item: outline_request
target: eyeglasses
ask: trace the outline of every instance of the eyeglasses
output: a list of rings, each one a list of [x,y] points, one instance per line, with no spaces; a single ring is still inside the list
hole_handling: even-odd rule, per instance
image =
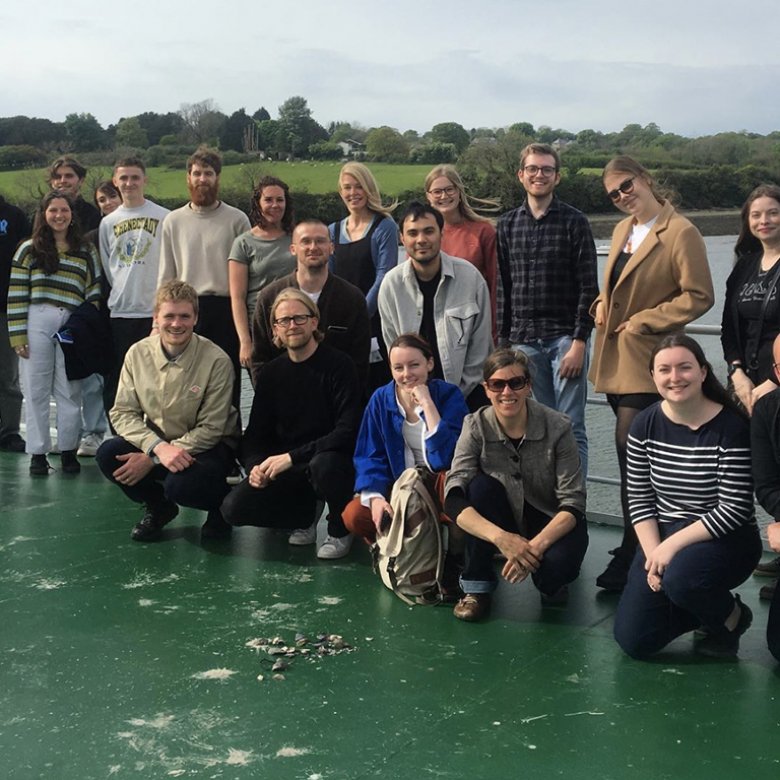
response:
[[[443,196],[447,196],[450,197],[456,193],[456,187],[452,186],[449,186],[445,188],[440,188],[429,190],[429,194],[435,198],[439,198]]]
[[[297,314],[292,316],[287,316],[276,319],[273,322],[274,325],[284,329],[289,328],[293,323],[296,325],[302,325],[316,316],[312,314]]]
[[[614,202],[617,202],[620,198],[622,194],[628,194],[632,192],[634,187],[634,181],[635,177],[632,177],[622,182],[617,188],[607,192],[608,198]]]
[[[496,393],[502,393],[507,386],[513,391],[521,390],[527,386],[529,382],[528,376],[520,376],[507,379],[489,379],[485,381],[485,385],[489,391]]]
[[[523,171],[529,175],[533,176],[542,173],[544,177],[549,177],[553,175],[557,172],[557,168],[552,166],[547,166],[527,165],[523,167]]]

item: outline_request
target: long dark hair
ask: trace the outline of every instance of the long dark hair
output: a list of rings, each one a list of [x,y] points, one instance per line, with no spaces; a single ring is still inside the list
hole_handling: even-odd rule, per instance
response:
[[[751,233],[749,226],[749,216],[753,202],[762,197],[768,197],[780,203],[780,189],[777,185],[764,183],[758,186],[750,193],[741,210],[741,223],[740,232],[734,249],[737,259],[747,254],[751,254],[762,250],[762,245],[759,239]]]
[[[649,364],[649,371],[653,372],[656,357],[659,352],[667,348],[682,347],[691,352],[699,366],[705,369],[705,375],[702,385],[702,392],[705,397],[737,413],[744,419],[748,419],[745,411],[736,404],[728,392],[715,375],[711,365],[707,360],[699,343],[691,337],[682,332],[676,332],[665,337],[655,347],[652,352]]]
[[[77,216],[74,211],[74,200],[70,194],[59,190],[51,190],[41,200],[35,212],[32,236],[32,253],[34,260],[32,267],[37,268],[42,268],[46,275],[51,275],[59,271],[59,255],[53,232],[46,221],[45,212],[51,202],[56,199],[62,199],[67,202],[71,210],[72,218],[66,236],[69,251],[80,251],[82,244],[82,232]]]
[[[252,225],[265,229],[268,223],[263,216],[259,201],[262,195],[263,190],[267,187],[276,186],[283,190],[285,198],[285,210],[281,220],[281,227],[287,235],[291,235],[294,223],[294,209],[288,186],[285,182],[276,177],[270,176],[264,176],[259,181],[253,191],[251,198],[249,218]]]

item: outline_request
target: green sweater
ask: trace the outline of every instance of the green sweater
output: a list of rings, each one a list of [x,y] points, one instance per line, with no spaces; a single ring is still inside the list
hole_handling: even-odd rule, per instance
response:
[[[94,247],[86,243],[78,253],[69,251],[59,253],[59,270],[48,276],[42,268],[32,268],[35,259],[32,250],[32,241],[28,240],[21,244],[13,258],[8,297],[8,328],[11,347],[28,345],[27,327],[29,307],[34,304],[47,304],[73,310],[87,300],[97,306],[100,298],[100,281],[99,262]]]

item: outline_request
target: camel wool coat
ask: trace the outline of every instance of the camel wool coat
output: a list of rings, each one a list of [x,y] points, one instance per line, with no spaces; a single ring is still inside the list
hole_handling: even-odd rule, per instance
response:
[[[652,351],[665,335],[680,330],[710,309],[714,301],[713,286],[704,242],[697,228],[687,219],[678,214],[669,202],[665,201],[653,227],[629,260],[613,289],[609,290],[609,280],[614,266],[632,230],[633,217],[621,221],[615,228],[605,270],[605,279],[602,291],[590,308],[593,316],[600,301],[605,303],[606,324],[595,328],[596,338],[589,377],[596,391],[609,394],[652,393],[658,392],[648,369]],[[616,333],[616,328],[628,320],[634,332],[627,330]]]

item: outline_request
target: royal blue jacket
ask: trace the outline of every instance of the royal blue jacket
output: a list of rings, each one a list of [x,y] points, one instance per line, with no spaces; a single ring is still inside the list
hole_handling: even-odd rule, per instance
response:
[[[356,474],[356,492],[368,491],[378,493],[389,499],[393,484],[405,469],[405,445],[402,432],[404,418],[395,397],[396,383],[392,381],[374,392],[364,413],[358,437],[354,459]],[[427,467],[433,472],[448,470],[450,466],[455,446],[461,431],[464,418],[468,411],[463,395],[456,385],[437,379],[432,379],[427,382],[431,398],[439,412],[441,420],[435,433],[425,440],[425,457]]]

